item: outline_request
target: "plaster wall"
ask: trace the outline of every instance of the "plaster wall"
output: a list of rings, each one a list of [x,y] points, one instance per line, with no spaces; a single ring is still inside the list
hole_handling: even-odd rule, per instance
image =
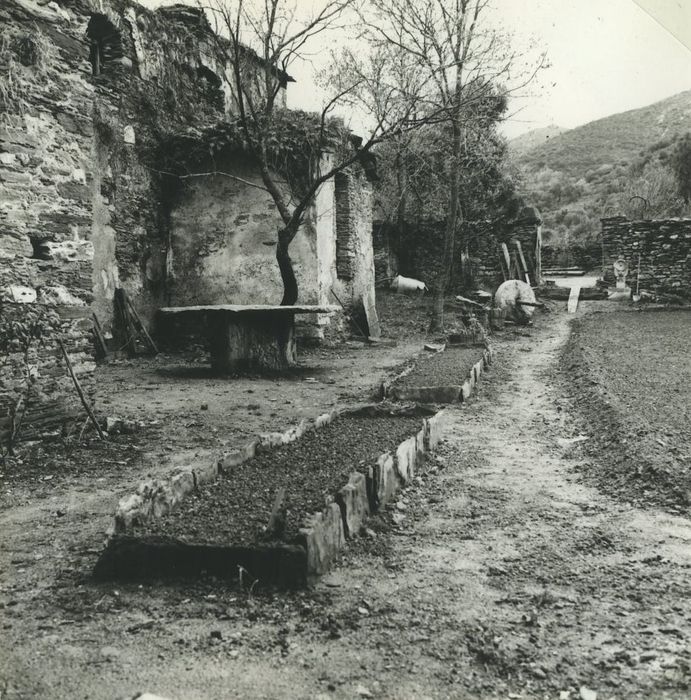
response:
[[[240,156],[235,161],[222,163],[219,168],[245,181],[217,175],[187,181],[170,215],[170,229],[173,264],[169,285],[171,305],[236,303],[241,304],[262,303],[279,304],[284,290],[274,252],[278,233],[282,223],[272,199],[262,188],[260,176],[246,159]],[[320,293],[317,233],[312,216],[297,234],[290,248],[298,285],[300,303],[315,304],[320,301]],[[329,227],[320,216],[318,228]]]

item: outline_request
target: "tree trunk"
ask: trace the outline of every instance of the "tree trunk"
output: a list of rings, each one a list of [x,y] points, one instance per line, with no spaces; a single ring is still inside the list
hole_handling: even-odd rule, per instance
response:
[[[296,233],[289,227],[279,230],[276,257],[279,267],[284,290],[284,294],[281,303],[282,306],[294,306],[298,298],[298,286],[289,252],[289,245]]]
[[[404,146],[399,143],[395,161],[397,187],[398,191],[398,199],[396,213],[396,224],[399,234],[401,233],[405,224],[405,219],[407,204],[407,175],[405,157],[403,150]]]
[[[434,333],[443,332],[444,328],[444,297],[450,281],[454,254],[456,228],[459,217],[460,164],[461,130],[458,120],[454,120],[453,127],[453,152],[449,188],[449,209],[445,227],[442,259],[434,290],[433,304],[429,331]]]

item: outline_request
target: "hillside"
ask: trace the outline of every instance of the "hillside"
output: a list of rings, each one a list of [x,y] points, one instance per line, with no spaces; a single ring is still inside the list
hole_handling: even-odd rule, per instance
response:
[[[529,131],[510,140],[509,145],[511,153],[514,157],[518,156],[522,156],[534,149],[547,143],[548,141],[564,133],[567,129],[554,125],[549,126]]]
[[[630,211],[629,200],[632,195],[641,195],[649,201],[644,216],[670,215],[678,213],[679,203],[674,197],[674,186],[666,164],[677,136],[691,130],[691,90],[645,107],[613,115],[545,138],[551,127],[524,135],[509,143],[512,160],[522,175],[521,193],[529,203],[539,208],[545,221],[544,230],[546,243],[559,246],[569,243],[584,243],[595,239],[599,231],[599,218],[616,214],[643,215],[643,212]],[[531,148],[525,148],[531,141],[538,142]]]

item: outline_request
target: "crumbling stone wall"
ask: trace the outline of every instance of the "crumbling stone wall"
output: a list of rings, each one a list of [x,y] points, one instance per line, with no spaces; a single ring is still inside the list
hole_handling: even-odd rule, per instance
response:
[[[248,156],[236,152],[216,161],[218,169],[241,178],[213,175],[188,180],[182,184],[170,212],[170,237],[171,247],[167,291],[170,305],[280,303],[283,287],[275,256],[277,233],[283,224],[270,196],[263,187],[260,175]],[[306,215],[305,222],[291,244],[290,253],[298,284],[300,304],[335,304],[332,289],[349,308],[374,307],[374,267],[371,232],[372,188],[364,172],[356,165],[322,187]],[[298,337],[322,337],[327,318],[312,319],[299,317],[298,322]]]
[[[247,304],[252,303],[279,304],[284,292],[275,255],[277,234],[283,223],[271,197],[265,190],[256,167],[242,153],[222,159],[218,164],[220,170],[238,175],[244,182],[219,175],[192,179],[184,183],[170,213],[170,232],[172,251],[169,285],[170,303],[174,305],[217,304],[222,303]],[[300,303],[319,303],[316,240],[316,233],[309,221],[297,235],[290,248],[298,283]]]
[[[640,289],[691,296],[691,219],[641,220],[632,221],[622,216],[602,219],[603,277],[613,283],[614,277],[612,265],[621,256],[628,262],[629,270],[626,284],[635,289],[638,275],[637,271],[639,254],[641,259],[640,280]]]
[[[112,304],[116,287],[124,288],[146,324],[151,325],[159,306],[196,301],[274,302],[280,298],[280,282],[273,243],[278,225],[274,207],[268,198],[217,178],[182,182],[159,168],[166,136],[207,128],[235,110],[230,66],[200,9],[186,6],[164,7],[153,12],[129,0],[4,0],[0,7],[0,316],[9,322],[25,308],[55,310],[61,320],[60,331],[78,375],[88,394],[93,386],[92,311],[117,344],[119,331]],[[37,405],[51,406],[49,413],[36,414],[37,425],[72,417],[78,410],[74,392],[64,378],[55,335],[34,346],[27,357],[17,355],[0,364],[0,435],[17,404],[19,385],[29,377]],[[333,302],[328,293],[335,281],[335,231],[332,183],[327,183],[317,197],[318,203],[291,247],[304,301]],[[239,159],[227,163],[228,171],[258,182],[258,172]],[[243,56],[243,70],[256,70],[261,60],[249,49]],[[372,213],[364,194],[362,218],[359,234]],[[283,89],[292,78],[280,71],[276,75]],[[352,280],[351,291],[364,286],[366,277]],[[369,264],[364,248],[358,248],[358,258]],[[277,101],[285,106],[284,88]]]
[[[335,258],[331,271],[331,286],[341,300],[350,305],[361,328],[366,328],[371,336],[379,337],[380,329],[376,310],[375,289],[375,268],[372,227],[373,193],[372,184],[365,170],[356,164],[335,177],[335,191],[332,206],[336,236]],[[334,303],[332,296],[328,301]]]
[[[502,257],[501,242],[506,243],[511,254],[516,254],[515,241],[520,241],[533,285],[541,277],[541,219],[536,209],[527,208],[516,221],[503,225],[490,221],[463,221],[457,236],[450,288],[455,292],[478,285],[494,288],[503,281],[501,262]],[[441,265],[444,245],[445,225],[443,221],[424,220],[414,224],[405,224],[402,229],[392,224],[378,223],[375,229],[375,258],[378,262],[377,269],[378,279],[385,279],[391,276],[389,271],[395,269],[397,273],[423,281],[432,289]]]
[[[4,445],[13,423],[21,422],[21,433],[26,438],[82,410],[58,352],[56,334],[63,339],[76,373],[88,393],[92,389],[94,364],[90,333],[91,319],[93,244],[91,237],[92,178],[90,165],[93,130],[90,108],[94,95],[93,85],[79,76],[87,72],[88,52],[78,31],[70,31],[65,10],[54,4],[44,7],[8,2],[0,4],[0,319],[10,351],[0,359],[0,440]],[[25,353],[20,325],[32,316],[46,316],[54,313],[60,318],[53,336],[32,344]]]
[[[165,178],[154,167],[159,135],[171,129],[216,122],[233,101],[233,95],[219,90],[221,72],[228,71],[197,9],[175,7],[153,12],[126,0],[81,1],[6,0],[0,4],[0,317],[5,333],[20,333],[13,320],[56,312],[61,322],[51,335],[32,345],[28,353],[11,352],[0,360],[0,441],[16,418],[17,405],[23,406],[22,433],[23,438],[77,415],[81,409],[57,349],[57,337],[62,337],[78,377],[88,394],[93,386],[92,310],[98,316],[107,333],[118,331],[113,326],[113,295],[116,287],[124,287],[145,320],[152,320],[155,309],[166,302],[166,277],[170,255]],[[21,346],[20,338],[4,337],[12,348]]]

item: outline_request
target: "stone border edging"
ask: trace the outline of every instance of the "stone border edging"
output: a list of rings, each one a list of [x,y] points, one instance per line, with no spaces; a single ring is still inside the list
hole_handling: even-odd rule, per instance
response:
[[[303,419],[299,424],[288,429],[282,433],[276,432],[262,434],[246,443],[244,447],[223,455],[213,463],[206,466],[184,469],[163,480],[153,479],[141,482],[135,493],[127,497],[120,499],[111,525],[106,534],[110,536],[127,534],[135,524],[143,524],[152,519],[158,519],[167,514],[191,493],[204,484],[212,483],[221,474],[252,459],[258,453],[293,442],[311,430],[317,430],[329,424],[337,417],[346,411],[343,407],[320,415],[314,420]]]
[[[310,579],[326,572],[337,559],[346,542],[357,535],[369,516],[389,503],[401,487],[411,481],[417,468],[442,437],[443,410],[423,419],[420,430],[397,447],[395,451],[382,454],[366,473],[355,471],[350,474],[348,483],[339,490],[322,510],[306,515],[296,541],[292,543],[258,544],[249,546],[192,544],[170,537],[140,536],[118,533],[111,536],[93,571],[97,579],[141,580],[174,578],[203,573],[228,578],[238,578],[240,570],[246,572],[249,579],[285,588],[303,588]],[[396,410],[379,405],[365,405],[354,411],[383,411]],[[156,507],[152,507],[148,517],[161,517],[169,511]],[[322,414],[321,426],[329,423],[325,417],[332,414]],[[418,407],[423,413],[432,409]],[[341,408],[337,414],[349,413]]]
[[[435,403],[446,404],[467,401],[470,397],[475,387],[485,369],[491,365],[493,360],[493,351],[490,347],[486,347],[480,360],[471,367],[467,376],[461,384],[437,386],[396,388],[393,384],[411,371],[412,367],[395,378],[387,388],[382,383],[382,391],[392,399],[402,401],[417,401],[427,403]]]
[[[390,414],[433,413],[431,408],[421,405],[409,407],[381,403],[337,408],[312,420],[306,419],[282,433],[266,433],[250,441],[241,449],[225,455],[212,465],[180,472],[163,481],[151,480],[142,483],[134,494],[119,501],[106,546],[94,569],[96,578],[113,578],[134,580],[175,577],[204,572],[233,579],[243,570],[262,583],[288,588],[304,587],[310,578],[325,573],[338,557],[347,540],[357,535],[369,516],[391,501],[400,488],[411,481],[417,468],[442,439],[445,408],[422,420],[421,429],[414,435],[400,443],[394,453],[385,452],[364,472],[352,471],[346,484],[336,492],[324,509],[305,516],[296,543],[258,544],[250,546],[190,544],[173,538],[127,535],[133,525],[164,516],[201,485],[214,481],[220,474],[251,459],[259,452],[295,441],[308,431],[321,429],[341,415],[385,412]],[[494,352],[488,347],[461,387],[459,397],[464,401],[470,397],[485,368],[493,362]]]

